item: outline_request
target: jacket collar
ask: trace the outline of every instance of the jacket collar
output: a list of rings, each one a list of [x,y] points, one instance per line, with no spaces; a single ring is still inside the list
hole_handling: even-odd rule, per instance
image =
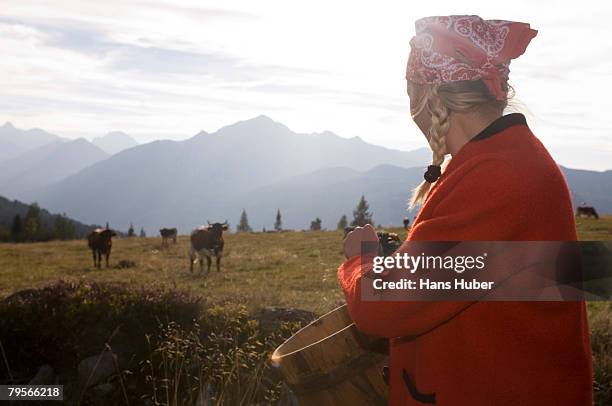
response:
[[[504,130],[509,127],[516,125],[527,125],[526,119],[524,115],[520,113],[512,113],[500,117],[495,120],[469,141],[470,142],[482,140],[487,138]]]

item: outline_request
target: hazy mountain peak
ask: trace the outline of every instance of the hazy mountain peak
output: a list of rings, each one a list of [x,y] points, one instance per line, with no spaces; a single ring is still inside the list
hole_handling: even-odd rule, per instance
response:
[[[251,119],[245,121],[256,121],[273,123],[275,122],[274,120],[267,116],[262,114],[259,115]]]
[[[107,153],[112,155],[122,151],[126,149],[134,147],[138,144],[132,137],[125,133],[121,131],[112,131],[103,136],[94,138],[92,143]]]
[[[290,129],[283,124],[276,121],[265,115],[260,115],[253,118],[241,121],[225,127],[223,127],[217,131],[218,134],[227,135],[234,134],[258,136],[259,135],[282,134],[293,133]]]
[[[312,134],[316,136],[331,137],[340,137],[335,133],[334,132],[327,130],[325,130],[321,132],[316,132]]]
[[[77,145],[88,145],[93,144],[86,139],[82,137],[80,137],[69,141],[70,144]]]
[[[63,141],[63,139],[53,134],[44,131],[40,129],[35,129],[25,130],[15,127],[11,122],[7,121],[4,125],[0,126],[0,161],[3,161],[14,158],[25,152],[53,142]]]

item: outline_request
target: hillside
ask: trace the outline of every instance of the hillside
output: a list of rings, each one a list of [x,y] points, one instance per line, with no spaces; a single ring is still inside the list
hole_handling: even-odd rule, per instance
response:
[[[0,196],[0,227],[10,230],[14,217],[18,215],[24,220],[30,206],[30,205],[14,200],[10,200],[4,197]],[[47,229],[53,229],[54,224],[59,214],[53,214],[44,209],[41,209],[41,214],[42,220]],[[95,227],[95,226],[86,225],[74,220],[70,219],[75,228],[76,233],[78,237],[83,237]]]
[[[108,158],[108,154],[85,139],[82,138],[65,142],[56,140],[37,148],[27,151],[15,158],[0,162],[0,190],[4,195],[14,198],[22,198],[24,192],[49,185],[59,181],[95,163]]]
[[[358,171],[368,170],[382,164],[392,164],[404,167],[424,165],[430,157],[426,150],[402,152],[368,144],[357,138],[345,139],[331,133],[313,134],[298,134],[264,116],[225,127],[213,134],[202,132],[184,141],[158,141],[134,147],[117,154],[53,185],[22,194],[27,201],[37,201],[53,210],[63,211],[85,222],[94,223],[108,220],[126,229],[130,222],[149,231],[164,226],[178,226],[182,232],[209,219],[221,218],[236,221],[241,212],[228,209],[231,201],[239,206],[248,203],[240,197],[250,190],[328,167],[344,167]],[[266,213],[253,213],[253,220],[264,224]],[[297,218],[293,224],[297,226],[310,219],[310,214],[305,218]],[[355,202],[345,209],[350,210]],[[286,200],[277,203],[285,205]]]
[[[328,168],[290,178],[264,187],[249,190],[227,204],[233,212],[240,212],[243,207],[248,213],[251,226],[257,229],[264,227],[271,228],[277,208],[281,209],[284,227],[301,229],[306,227],[315,217],[321,218],[323,228],[334,229],[343,213],[350,219],[354,209],[362,194],[368,200],[375,224],[390,225],[400,225],[404,216],[409,216],[411,221],[417,211],[407,212],[407,205],[412,189],[423,177],[423,168],[404,168],[388,165],[380,165],[368,171],[362,172],[346,168]]]
[[[584,204],[595,207],[599,211],[605,213],[612,213],[612,170],[602,171],[603,172],[577,169],[572,169],[561,166],[562,171],[565,175],[571,190],[574,203],[574,205],[580,205]]]

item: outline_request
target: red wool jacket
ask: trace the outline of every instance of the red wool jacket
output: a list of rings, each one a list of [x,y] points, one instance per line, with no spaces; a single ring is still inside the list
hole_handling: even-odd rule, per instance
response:
[[[575,406],[592,404],[592,361],[585,302],[477,302],[469,306],[464,302],[386,302],[360,301],[361,260],[358,256],[345,261],[338,270],[339,280],[344,291],[350,314],[359,329],[368,334],[390,338],[390,370],[389,405],[497,405],[538,405]],[[408,241],[462,241],[578,240],[569,191],[562,173],[545,148],[527,126],[522,115],[512,114],[499,119],[459,150],[434,186],[409,232]]]

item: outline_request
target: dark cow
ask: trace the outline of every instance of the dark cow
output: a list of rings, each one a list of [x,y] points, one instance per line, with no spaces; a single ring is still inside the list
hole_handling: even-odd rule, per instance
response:
[[[578,206],[576,212],[576,217],[585,216],[588,218],[590,217],[594,217],[595,219],[599,219],[599,216],[594,207],[586,206]]]
[[[409,218],[408,217],[404,217],[403,220],[403,226],[405,230],[408,230],[410,222]]]
[[[107,269],[109,265],[109,258],[112,246],[112,237],[117,235],[113,230],[106,228],[103,229],[99,228],[91,232],[88,236],[88,247],[92,250],[92,254],[94,263],[94,267],[101,268],[102,254],[104,256]]]
[[[392,254],[401,246],[402,242],[397,233],[378,231],[376,232],[380,245],[379,254],[383,256],[388,256]],[[351,226],[349,227],[345,227],[344,232],[344,237],[345,239],[349,232],[353,231],[356,227]]]
[[[203,262],[205,256],[207,261],[207,272],[210,272],[211,264],[211,257],[215,255],[217,271],[220,272],[220,263],[223,252],[224,244],[222,233],[228,229],[228,224],[226,220],[224,223],[216,223],[212,224],[208,221],[208,226],[201,226],[192,231],[190,238],[191,243],[190,254],[190,272],[193,272],[193,265],[195,261],[200,260],[200,271],[203,272]]]
[[[169,240],[172,240],[174,244],[175,243],[177,242],[177,229],[175,228],[163,228],[159,230],[162,238],[162,246],[165,246]]]

